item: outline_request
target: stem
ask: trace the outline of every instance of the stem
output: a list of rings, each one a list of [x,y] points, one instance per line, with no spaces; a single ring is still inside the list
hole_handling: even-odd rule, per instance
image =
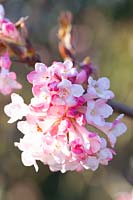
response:
[[[108,103],[115,111],[116,112],[125,114],[127,117],[133,118],[133,107],[130,107],[124,104],[113,100],[109,100]]]

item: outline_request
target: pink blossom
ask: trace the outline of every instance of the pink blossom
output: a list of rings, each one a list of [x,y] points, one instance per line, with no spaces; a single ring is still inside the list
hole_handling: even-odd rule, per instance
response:
[[[133,198],[133,191],[129,192],[122,192],[117,195],[116,200],[132,200]]]
[[[88,97],[90,90],[86,92],[83,87],[79,82],[75,83],[77,71],[74,69],[71,61],[66,61],[63,63],[59,62],[55,62],[48,68],[42,63],[37,63],[35,66],[35,70],[27,76],[29,82],[33,84],[32,90],[33,94],[33,97],[28,105],[25,104],[23,98],[16,94],[11,94],[12,101],[13,102],[5,106],[5,113],[10,117],[9,124],[19,119],[20,120],[25,116],[25,121],[18,121],[17,126],[18,130],[23,133],[23,136],[19,142],[15,142],[15,146],[19,148],[22,153],[21,156],[22,161],[25,166],[34,166],[36,171],[38,171],[38,166],[37,162],[40,161],[46,165],[48,165],[51,171],[60,171],[63,173],[69,170],[71,171],[75,170],[80,171],[85,169],[89,169],[94,171],[98,168],[100,164],[104,165],[108,165],[108,162],[112,159],[115,154],[115,152],[113,148],[115,143],[112,137],[116,140],[119,135],[123,134],[126,130],[125,124],[121,122],[122,115],[112,122],[106,122],[105,120],[113,113],[113,109],[106,102],[108,98],[106,94],[110,94],[108,97],[110,98],[112,93],[108,91],[109,85],[108,79],[104,78],[98,81],[98,86],[102,92],[95,91],[95,97],[93,91],[90,95],[90,98]],[[97,132],[89,132],[89,126],[92,126],[105,134],[105,138],[99,136]],[[94,84],[92,88],[96,89]],[[109,146],[108,140],[110,144]]]
[[[9,40],[13,40],[13,42],[22,43],[23,41],[21,40],[23,40],[20,33],[19,32],[16,27],[14,23],[12,23],[9,19],[5,18],[4,19],[5,13],[4,7],[0,4],[0,35],[2,40],[2,38],[6,39],[5,38]]]
[[[9,104],[5,106],[4,110],[6,114],[10,117],[10,121],[9,119],[8,123],[12,123],[18,120],[18,119],[22,119],[22,117],[27,115],[28,111],[28,107],[24,102],[23,98],[20,96],[14,93],[12,93],[11,96],[12,103]]]
[[[86,169],[92,169],[90,170],[94,171],[98,168],[99,164],[99,163],[98,159],[94,156],[88,156],[88,157],[85,161],[85,163],[83,160],[82,164],[83,162],[83,167]]]
[[[10,72],[7,70],[3,68],[2,67],[0,74],[0,92],[5,95],[9,94],[15,89],[21,89],[22,86],[16,81],[16,76],[15,72]]]
[[[15,146],[16,146],[22,151],[23,151],[21,156],[23,164],[26,166],[30,166],[34,165],[34,166],[37,172],[38,170],[38,166],[36,162],[36,160],[40,160],[43,155],[42,140],[43,135],[41,134],[37,134],[35,130],[35,132],[30,132],[29,130],[28,134],[25,134],[23,138],[24,139],[20,139],[20,143],[17,143],[16,141]]]
[[[112,91],[108,90],[110,86],[110,82],[108,78],[105,77],[101,78],[100,78],[96,81],[95,79],[94,81],[92,77],[89,77],[88,82],[87,97],[90,99],[98,98],[107,99],[112,99],[114,97],[114,93]]]
[[[89,152],[88,150],[89,155],[92,155],[98,152],[99,152],[99,151],[101,148],[101,138],[95,133],[90,133],[89,135],[90,145]]]
[[[113,159],[113,156],[114,152],[109,148],[103,148],[105,149],[101,149],[99,153],[99,160],[100,164],[104,165],[108,165],[108,162]]]
[[[48,81],[46,80],[49,80],[50,76],[49,77],[47,66],[42,63],[36,63],[35,66],[35,71],[30,72],[27,76],[28,81],[34,85],[39,85]]]
[[[46,112],[49,108],[51,100],[51,96],[49,94],[45,93],[43,93],[42,96],[38,97],[35,97],[31,99],[30,109],[37,113],[38,112]]]
[[[124,133],[127,129],[126,125],[122,122],[121,123],[121,119],[122,119],[124,115],[123,114],[119,115],[112,123],[106,123],[101,129],[107,136],[112,147],[114,147],[118,137]]]
[[[96,100],[95,101],[93,100],[88,101],[87,105],[87,109],[86,116],[87,122],[92,122],[94,124],[101,126],[103,126],[105,123],[104,119],[109,117],[113,112],[113,109],[107,104],[106,103],[104,100],[100,99]]]
[[[58,62],[54,62],[51,67],[52,72],[57,76],[62,79],[65,78],[63,79],[68,79],[74,77],[76,77],[78,73],[76,68],[73,67],[73,63],[69,60],[65,60],[67,61],[64,61],[64,63]]]
[[[65,79],[63,79],[58,85],[57,87],[59,88],[59,92],[54,96],[53,100],[54,104],[59,105],[65,105],[70,106],[68,107],[74,106],[76,105],[76,101],[75,97],[79,97],[83,95],[84,90],[82,86],[77,84],[72,84],[69,80]]]
[[[3,21],[2,25],[1,26],[1,34],[18,42],[21,41],[20,35],[18,31],[13,23],[9,21]]]
[[[9,53],[7,52],[4,54],[6,55],[0,56],[0,67],[7,69],[7,70],[10,69],[11,63],[10,56],[9,58]]]
[[[87,74],[85,70],[81,70],[77,75],[76,78],[75,83],[81,84],[85,82],[87,78]]]
[[[0,56],[0,92],[5,95],[7,95],[11,93],[14,89],[21,89],[22,86],[16,81],[16,74],[15,72],[11,72],[9,71],[11,66],[11,62],[8,51],[4,54],[5,55]]]

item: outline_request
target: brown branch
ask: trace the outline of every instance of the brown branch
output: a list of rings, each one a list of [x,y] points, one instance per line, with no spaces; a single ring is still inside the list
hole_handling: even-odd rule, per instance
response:
[[[121,114],[122,113],[131,118],[133,118],[133,107],[130,107],[124,104],[113,100],[109,100],[108,103],[114,110],[116,112],[117,112]]]

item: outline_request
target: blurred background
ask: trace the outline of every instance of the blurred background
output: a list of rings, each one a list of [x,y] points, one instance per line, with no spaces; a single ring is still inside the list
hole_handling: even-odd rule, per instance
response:
[[[29,16],[27,24],[31,40],[34,46],[40,55],[44,63],[49,64],[54,60],[61,60],[58,50],[58,41],[57,37],[58,23],[58,18],[61,11],[69,10],[73,13],[74,33],[74,44],[76,48],[76,56],[80,62],[84,57],[89,55],[92,59],[94,64],[98,67],[100,75],[109,77],[111,81],[111,88],[116,95],[115,99],[130,106],[133,106],[133,17],[133,0],[56,0],[4,0],[0,2],[4,5],[6,12],[6,17],[15,23],[21,16]],[[59,172],[51,173],[47,166],[43,166],[43,164],[39,163],[40,170],[37,174],[33,167],[24,167],[20,158],[20,151],[14,147],[14,141],[18,141],[22,135],[16,130],[16,124],[7,124],[8,119],[3,112],[3,107],[10,102],[10,96],[4,96],[0,95],[0,200],[77,200],[115,200],[117,196],[120,192],[130,192],[133,188],[133,119],[125,117],[124,120],[128,127],[126,134],[120,137],[116,148],[117,154],[107,167],[101,166],[96,172],[86,171],[78,173],[76,172],[69,172],[62,174]],[[18,75],[18,80],[23,84],[23,88],[19,93],[24,97],[27,104],[31,97],[31,86],[26,80],[26,75],[31,69],[19,63],[13,63],[12,70],[16,71]],[[112,117],[115,118],[117,114]]]

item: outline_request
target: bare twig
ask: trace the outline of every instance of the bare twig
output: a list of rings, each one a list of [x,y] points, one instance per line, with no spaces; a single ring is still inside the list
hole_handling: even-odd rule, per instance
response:
[[[122,113],[131,118],[133,118],[133,107],[130,107],[124,104],[113,100],[109,100],[108,103],[115,111],[115,112]]]

